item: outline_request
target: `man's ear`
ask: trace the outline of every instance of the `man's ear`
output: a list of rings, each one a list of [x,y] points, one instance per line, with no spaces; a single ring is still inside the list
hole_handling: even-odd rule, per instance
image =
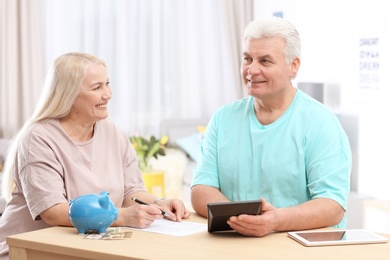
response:
[[[298,58],[296,58],[291,62],[290,67],[290,78],[295,78],[297,74],[300,67],[300,58],[296,57]]]

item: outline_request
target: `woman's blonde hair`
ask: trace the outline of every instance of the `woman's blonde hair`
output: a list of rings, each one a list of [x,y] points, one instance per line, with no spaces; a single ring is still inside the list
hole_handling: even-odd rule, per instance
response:
[[[14,186],[14,179],[15,164],[20,138],[31,124],[46,119],[59,119],[68,115],[77,96],[78,96],[89,66],[93,64],[102,64],[106,66],[105,62],[97,57],[86,53],[72,52],[60,56],[55,60],[46,77],[45,84],[37,105],[31,118],[27,120],[21,129],[15,136],[9,149],[4,167],[2,187],[2,196],[8,201],[11,199]]]

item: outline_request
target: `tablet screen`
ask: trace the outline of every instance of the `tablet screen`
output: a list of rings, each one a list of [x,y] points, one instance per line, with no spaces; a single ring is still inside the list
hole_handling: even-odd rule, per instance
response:
[[[288,235],[292,238],[306,246],[336,245],[351,244],[377,243],[384,243],[388,241],[388,239],[375,233],[365,229],[348,229],[346,230],[332,230],[312,231],[288,232]]]
[[[253,200],[249,201],[242,201],[230,202],[212,203],[208,204],[208,232],[215,232],[232,230],[232,228],[227,224],[227,220],[232,216],[237,216],[241,214],[257,215],[261,214],[261,200]]]

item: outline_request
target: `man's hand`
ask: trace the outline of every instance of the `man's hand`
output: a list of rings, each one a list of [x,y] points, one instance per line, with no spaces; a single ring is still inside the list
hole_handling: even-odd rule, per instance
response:
[[[278,210],[264,199],[261,199],[262,203],[262,215],[250,215],[244,214],[237,216],[231,216],[227,223],[235,230],[239,233],[244,235],[249,236],[261,237],[266,235],[273,231],[278,219]]]

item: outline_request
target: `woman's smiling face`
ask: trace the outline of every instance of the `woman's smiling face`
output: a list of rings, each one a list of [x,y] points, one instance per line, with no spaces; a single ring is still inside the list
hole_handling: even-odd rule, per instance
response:
[[[112,96],[112,92],[109,83],[108,73],[106,67],[101,64],[92,64],[88,69],[84,80],[80,92],[75,101],[70,112],[70,116],[76,120],[85,123],[95,123],[95,122],[108,117],[108,111],[107,107],[108,103]]]

